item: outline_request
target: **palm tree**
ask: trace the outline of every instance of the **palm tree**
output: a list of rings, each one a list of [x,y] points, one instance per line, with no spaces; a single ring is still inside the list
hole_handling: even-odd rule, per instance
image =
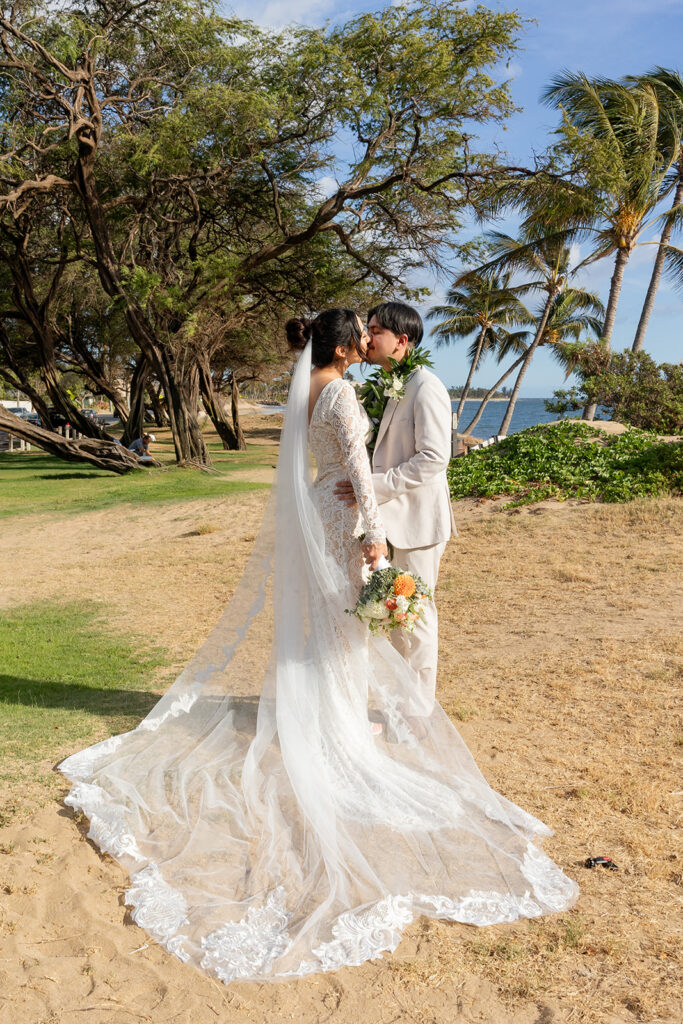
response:
[[[564,351],[564,343],[569,340],[578,341],[584,332],[599,338],[602,329],[604,306],[596,294],[566,287],[554,300],[538,347],[552,346],[553,354],[569,373],[574,368]],[[490,399],[514,370],[521,366],[528,352],[527,332],[518,332],[500,337],[495,353],[497,362],[502,363],[511,353],[517,357],[485,395],[473,419],[462,432],[465,436],[471,433],[478,423]]]
[[[566,359],[564,344],[569,341],[579,341],[584,334],[592,335],[596,339],[600,338],[603,327],[605,309],[597,294],[577,289],[568,288],[557,296],[548,318],[541,345],[552,347],[552,354],[570,373],[574,365]]]
[[[584,331],[598,338],[601,332],[604,313],[604,306],[596,294],[576,289],[568,288],[557,296],[550,311],[544,331],[538,347],[552,346],[553,354],[569,373],[573,368],[572,360],[565,355],[563,345],[568,340],[578,341]],[[495,355],[498,363],[502,362],[511,354],[518,356],[486,394],[472,420],[462,432],[465,436],[474,430],[490,399],[509,376],[523,363],[529,348],[525,342],[528,335],[525,331],[500,337]]]
[[[480,275],[489,273],[522,274],[527,278],[523,283],[510,288],[517,296],[538,292],[544,294],[544,301],[538,312],[534,337],[519,360],[519,368],[499,431],[502,436],[507,434],[523,378],[538,347],[547,339],[551,314],[559,309],[589,312],[602,308],[596,296],[570,287],[569,280],[584,264],[571,268],[570,248],[565,244],[565,232],[541,238],[525,236],[519,239],[497,232],[489,232],[488,237],[493,259],[472,273]],[[567,301],[562,308],[557,305],[561,296]]]
[[[671,119],[661,113],[658,92],[651,83],[643,82],[635,89],[609,79],[589,79],[582,73],[564,72],[555,78],[543,95],[544,102],[561,107],[569,122],[578,132],[594,141],[609,173],[602,184],[603,195],[597,196],[593,225],[584,213],[577,220],[593,238],[596,244],[587,263],[614,254],[615,259],[601,340],[609,347],[626,265],[643,231],[651,226],[648,219],[658,204],[674,158],[673,149],[663,153],[661,146],[663,120],[672,131]]]
[[[441,318],[432,333],[437,336],[437,347],[441,347],[461,338],[466,338],[476,331],[477,335],[469,350],[470,369],[455,412],[459,420],[468,395],[474,374],[487,352],[495,348],[508,333],[507,328],[515,324],[528,324],[533,322],[531,315],[514,291],[509,288],[510,273],[499,275],[492,273],[477,274],[469,272],[458,276],[447,296],[447,305],[433,306],[428,315],[429,319]]]
[[[486,393],[477,409],[476,414],[470,422],[460,433],[464,436],[471,434],[478,423],[488,403],[502,385],[521,364],[526,356],[527,348],[524,344],[523,335],[527,332],[520,332],[516,335],[509,336],[504,341],[512,341],[517,351],[522,351],[518,357],[504,372]],[[500,364],[510,350],[507,346],[503,347],[499,346],[496,356],[497,362]]]
[[[641,350],[662,274],[672,254],[669,242],[676,220],[680,221],[683,210],[683,146],[680,141],[683,128],[683,79],[678,71],[657,67],[640,78],[625,79],[636,88],[644,86],[654,89],[661,108],[668,115],[662,119],[662,137],[660,145],[663,150],[669,148],[673,150],[671,170],[663,183],[662,197],[674,190],[673,204],[664,216],[664,223],[658,244],[658,250],[632,348],[635,353]]]

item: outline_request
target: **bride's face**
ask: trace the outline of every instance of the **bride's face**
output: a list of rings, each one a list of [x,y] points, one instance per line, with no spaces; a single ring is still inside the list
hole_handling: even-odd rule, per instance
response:
[[[359,351],[356,350],[355,346],[350,345],[346,353],[347,364],[350,365],[365,361],[369,339],[369,335],[365,326],[359,316],[358,321],[358,328],[360,332],[360,338]]]

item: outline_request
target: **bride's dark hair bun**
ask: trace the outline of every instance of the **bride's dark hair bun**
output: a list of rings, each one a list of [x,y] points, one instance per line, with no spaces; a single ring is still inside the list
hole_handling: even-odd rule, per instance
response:
[[[311,335],[311,325],[308,321],[298,318],[291,318],[285,325],[285,329],[286,335],[290,348],[294,350],[303,350]]]
[[[312,365],[318,368],[323,368],[334,362],[337,345],[346,349],[353,348],[361,355],[361,330],[358,316],[353,310],[346,308],[333,308],[321,312],[311,322],[298,318],[289,319],[284,327],[290,347],[295,350],[303,350],[307,342],[312,338]]]

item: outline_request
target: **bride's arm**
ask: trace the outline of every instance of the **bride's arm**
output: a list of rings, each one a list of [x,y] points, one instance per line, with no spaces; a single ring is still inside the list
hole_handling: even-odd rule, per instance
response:
[[[339,443],[363,522],[366,544],[386,544],[386,536],[373,487],[371,470],[364,438],[365,431],[354,390],[350,382],[343,382],[330,409],[331,418]]]

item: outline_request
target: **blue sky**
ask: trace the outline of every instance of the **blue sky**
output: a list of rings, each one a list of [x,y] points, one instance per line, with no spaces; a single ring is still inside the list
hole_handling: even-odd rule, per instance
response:
[[[555,112],[539,104],[540,91],[561,68],[610,77],[641,73],[656,64],[682,68],[683,0],[523,0],[519,3],[487,3],[492,8],[516,9],[525,18],[533,22],[527,25],[519,50],[508,69],[500,72],[511,79],[514,102],[524,110],[507,121],[507,129],[496,132],[496,140],[516,164],[527,164],[535,151],[543,151],[558,117]],[[330,0],[240,0],[222,7],[264,24],[280,26],[292,21],[314,25],[330,20],[340,23],[360,12],[380,9],[381,4],[364,2],[335,3]],[[683,295],[666,282],[662,283],[644,347],[659,361],[680,362],[683,358]],[[655,246],[645,246],[635,250],[627,267],[613,340],[614,349],[630,348],[649,279]],[[525,376],[521,394],[526,397],[546,397],[563,384],[563,373],[547,352],[540,351]],[[447,386],[463,383],[467,374],[466,345],[462,343],[433,352],[436,371]],[[607,299],[612,266],[609,258],[589,268],[579,282]],[[484,363],[474,380],[475,386],[490,385],[501,372],[494,363]],[[426,280],[433,289],[432,302],[443,301],[444,283]],[[498,230],[513,230],[513,225],[497,223]]]

